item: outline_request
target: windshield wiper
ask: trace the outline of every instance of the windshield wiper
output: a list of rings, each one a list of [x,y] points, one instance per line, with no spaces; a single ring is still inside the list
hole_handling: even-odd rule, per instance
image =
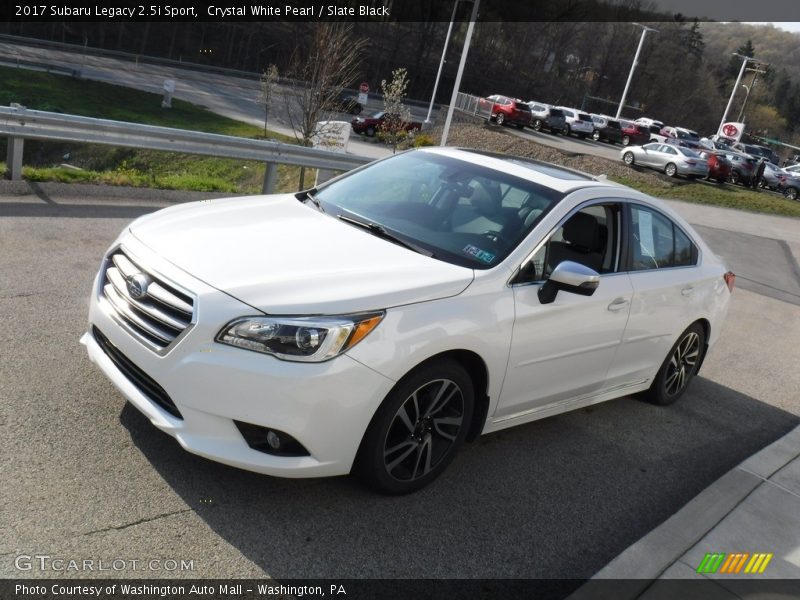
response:
[[[336,216],[340,220],[362,228],[379,237],[395,243],[406,248],[431,258],[435,257],[434,253],[427,249],[420,246],[404,240],[390,233],[382,226],[376,223],[367,221],[363,221],[340,214]]]
[[[314,193],[316,193],[316,188],[313,188],[305,192],[305,196],[302,201],[305,203],[308,200],[310,200],[320,212],[325,213],[326,211],[322,206],[320,201],[314,197]]]

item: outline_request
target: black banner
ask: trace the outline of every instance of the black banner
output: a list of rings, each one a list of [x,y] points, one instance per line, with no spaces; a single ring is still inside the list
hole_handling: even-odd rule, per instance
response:
[[[428,0],[176,0],[122,0],[113,4],[86,0],[16,0],[0,6],[0,21],[23,22],[236,22],[269,21],[375,21],[380,22],[423,21],[450,21],[454,0],[435,2]],[[480,0],[478,21],[557,22],[603,22],[700,20],[762,22],[800,21],[800,4],[794,0],[670,0],[631,1],[627,0],[543,0],[520,2],[504,0]],[[471,12],[472,0],[461,0],[457,12],[459,20],[467,20]]]
[[[314,580],[237,580],[141,579],[137,580],[91,579],[51,580],[0,580],[0,597],[4,600],[85,600],[91,598],[106,600],[152,600],[166,598],[177,600],[204,598],[208,600],[227,599],[241,600],[338,598],[352,600],[375,599],[446,600],[474,599],[499,600],[560,600],[566,598],[574,600],[621,600],[637,598],[641,595],[679,600],[707,600],[711,598],[738,596],[744,598],[774,597],[788,600],[800,597],[800,580],[782,580],[747,578],[704,579],[698,575],[698,579],[664,580],[593,580],[563,579],[435,580],[391,579],[371,580],[336,579]]]

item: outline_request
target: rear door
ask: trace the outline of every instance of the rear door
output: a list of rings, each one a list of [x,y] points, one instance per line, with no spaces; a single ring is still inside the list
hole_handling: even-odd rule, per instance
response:
[[[624,338],[608,374],[608,385],[641,383],[652,378],[680,333],[703,312],[702,306],[714,297],[714,280],[700,268],[699,248],[681,227],[657,209],[637,203],[626,204],[625,217],[626,255],[623,260],[624,267],[628,272],[633,289],[633,298]]]

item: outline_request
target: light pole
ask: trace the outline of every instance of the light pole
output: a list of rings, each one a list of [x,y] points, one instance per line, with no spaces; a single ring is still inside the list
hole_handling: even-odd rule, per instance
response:
[[[762,71],[757,68],[753,69],[746,69],[754,71],[753,79],[750,85],[742,84],[742,85],[747,91],[744,101],[739,113],[737,120],[738,122],[742,122],[742,119],[744,115],[744,111],[748,101],[751,92],[755,85],[757,78],[758,74],[763,74],[767,71]]]
[[[732,54],[743,59],[742,67],[741,67],[726,108],[719,125],[717,135],[723,135],[721,132],[722,127],[726,120],[730,109],[744,73],[748,62],[752,61],[758,64],[766,64],[749,57],[736,53]]]
[[[453,9],[451,16],[439,65],[431,99],[425,123],[430,123],[430,119],[443,66],[453,26],[453,24],[457,7],[460,0],[456,0]]]
[[[464,45],[450,102],[443,130],[440,146],[446,146],[446,144],[455,104],[456,103],[464,68],[475,23],[477,16],[480,0],[474,0],[473,7],[465,38]]]
[[[655,29],[638,23],[631,23],[642,27],[642,32],[638,47],[634,57],[626,84],[622,96],[616,115],[616,119],[619,119],[623,110],[624,106],[632,79],[645,38],[648,31],[659,32]]]

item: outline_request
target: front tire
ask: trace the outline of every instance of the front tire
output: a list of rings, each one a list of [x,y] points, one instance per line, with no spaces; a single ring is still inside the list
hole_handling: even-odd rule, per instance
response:
[[[369,137],[374,137],[375,133],[375,127],[371,126],[370,126],[366,129],[365,134]]]
[[[631,141],[630,137],[626,135],[622,137],[622,145],[627,147],[628,146],[630,145]]]
[[[669,177],[675,177],[677,174],[677,169],[676,165],[672,163],[668,163],[665,168],[665,174]]]
[[[538,132],[542,130],[542,121],[538,119],[535,119],[532,124],[532,128],[533,130]]]
[[[798,196],[798,189],[794,187],[787,187],[784,193],[785,198],[789,199],[790,200],[797,200]]]
[[[594,130],[592,134],[592,139],[597,142],[600,142],[601,140],[601,136],[599,130]]]
[[[741,181],[741,177],[737,171],[732,171],[730,175],[730,182],[735,185],[740,183]]]
[[[388,395],[374,416],[362,441],[353,472],[369,486],[382,493],[397,495],[413,492],[429,484],[444,471],[463,443],[470,425],[474,403],[474,392],[471,378],[461,365],[451,359],[442,359],[422,365],[401,379]]]
[[[678,337],[678,341],[674,344],[660,368],[650,388],[641,395],[642,399],[654,404],[664,406],[674,403],[683,395],[691,380],[698,371],[705,347],[705,331],[699,323],[694,323]]]

